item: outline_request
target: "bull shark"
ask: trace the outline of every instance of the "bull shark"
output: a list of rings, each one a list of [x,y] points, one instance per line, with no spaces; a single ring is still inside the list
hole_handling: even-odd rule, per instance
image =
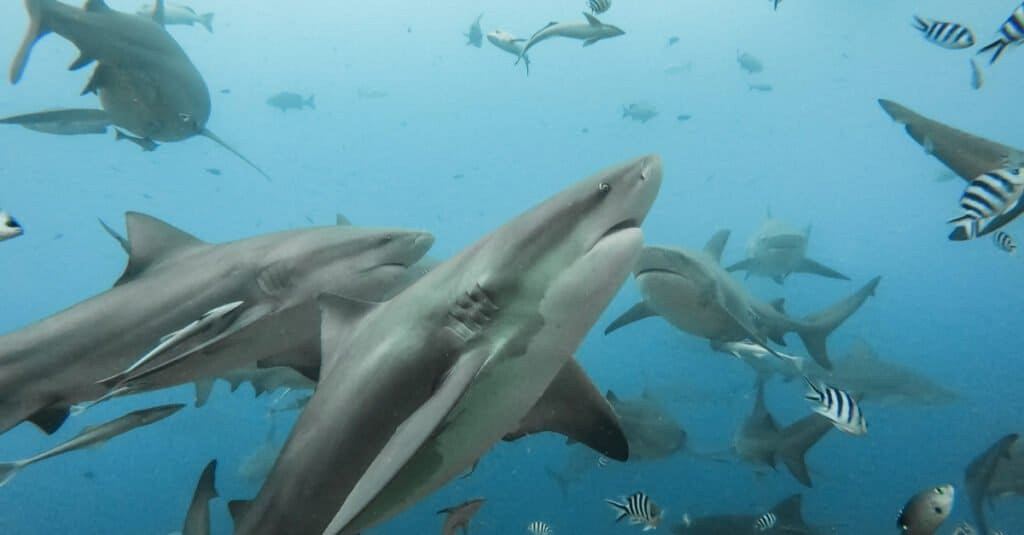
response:
[[[77,135],[106,134],[112,121],[104,110],[86,109],[56,109],[40,112],[24,114],[0,118],[0,124],[15,124],[31,130],[57,135]]]
[[[804,486],[811,487],[812,483],[804,458],[806,452],[833,428],[831,421],[816,413],[806,416],[783,428],[779,428],[774,418],[767,410],[764,399],[764,381],[757,381],[756,394],[753,410],[740,427],[735,437],[733,447],[737,456],[748,463],[775,468],[777,460],[781,460],[787,467],[792,475]]]
[[[802,515],[802,495],[795,494],[778,503],[767,511],[775,516],[775,524],[768,530],[758,528],[755,523],[766,513],[714,515],[689,520],[688,516],[683,523],[675,525],[670,528],[672,533],[678,535],[759,535],[768,531],[772,533],[782,533],[794,535],[814,535],[818,533],[811,526],[807,525]]]
[[[789,275],[795,272],[815,274],[834,279],[848,280],[850,278],[806,256],[810,227],[801,232],[783,221],[768,216],[762,223],[759,229],[751,238],[747,246],[747,258],[727,267],[727,271],[746,271],[748,277],[752,274],[770,278],[781,285]]]
[[[831,368],[825,339],[873,294],[881,278],[877,276],[855,293],[824,310],[799,319],[785,315],[782,299],[767,304],[757,300],[720,265],[721,256],[730,232],[724,229],[716,233],[702,250],[654,246],[644,247],[632,273],[642,295],[642,301],[614,320],[604,331],[608,334],[628,324],[653,316],[661,316],[681,330],[717,342],[750,340],[773,352],[768,346],[768,338],[784,346],[784,334],[794,331],[799,335],[811,357],[826,369]]]
[[[530,48],[543,41],[555,37],[562,37],[583,40],[583,46],[587,47],[601,40],[623,35],[624,31],[618,27],[601,22],[596,16],[584,12],[583,16],[587,19],[583,22],[551,22],[533,34],[520,51],[516,64],[525,57]]]
[[[529,75],[530,59],[523,52],[523,47],[527,40],[524,38],[518,38],[508,32],[500,29],[497,29],[490,32],[486,35],[488,41],[498,48],[511,54],[517,57],[522,56],[524,61],[527,75]]]
[[[319,362],[317,295],[326,292],[342,292],[369,300],[389,295],[393,286],[401,283],[406,267],[420,259],[434,241],[428,232],[333,226],[285,231],[223,244],[210,244],[153,217],[131,212],[126,215],[130,253],[126,269],[113,288],[36,323],[0,337],[0,433],[27,419],[51,434],[65,421],[71,405],[109,395],[116,386],[126,393],[189,383],[250,363],[283,355]],[[160,343],[213,310],[239,302],[227,315],[169,346]],[[126,376],[120,375],[153,346],[163,346],[163,352]],[[185,363],[161,372],[162,365],[184,359]]]
[[[163,27],[165,8],[163,0],[156,1],[152,17],[142,17],[113,10],[102,0],[88,0],[81,9],[53,0],[24,0],[29,17],[29,26],[23,41],[11,64],[9,78],[14,85],[21,79],[34,44],[49,32],[57,33],[75,45],[81,54],[68,68],[75,70],[98,63],[82,94],[96,93],[111,123],[140,137],[153,141],[174,142],[197,136],[207,137],[238,157],[269,180],[269,175],[207,128],[211,107],[209,91],[203,78],[180,46]],[[83,110],[72,110],[63,114],[79,113]]]
[[[993,498],[1005,495],[1024,495],[1024,465],[1021,461],[1021,452],[1018,448],[1020,436],[1017,432],[1004,436],[970,462],[965,471],[965,486],[971,509],[981,533],[986,534],[990,533],[984,509],[984,505],[987,500],[990,505]],[[1019,468],[1013,470],[1015,464]]]
[[[686,448],[687,433],[671,414],[666,411],[646,390],[640,398],[632,399],[624,399],[617,396],[613,391],[609,390],[606,397],[620,419],[620,424],[629,444],[630,460],[654,460],[668,457]]]
[[[505,436],[552,430],[575,439],[614,459],[626,460],[629,446],[610,407],[571,356],[626,277],[642,245],[640,226],[655,199],[663,177],[660,157],[648,155],[599,172],[520,215],[437,267],[388,302],[375,304],[334,297],[323,297],[323,362],[317,389],[299,418],[265,484],[253,502],[231,502],[237,535],[289,533],[352,534],[388,519],[462,473]],[[365,315],[365,319],[354,326],[345,318]]]
[[[437,514],[447,514],[441,530],[441,535],[456,535],[457,530],[461,529],[464,534],[468,534],[471,519],[480,509],[485,503],[485,499],[473,499],[456,506],[443,509],[438,511]]]

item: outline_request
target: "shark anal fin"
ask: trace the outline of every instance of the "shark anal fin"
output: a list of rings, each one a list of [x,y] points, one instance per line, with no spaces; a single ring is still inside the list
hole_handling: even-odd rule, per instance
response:
[[[115,286],[131,281],[164,260],[175,257],[191,248],[206,245],[203,241],[171,225],[151,216],[135,212],[127,212],[126,218],[127,235],[130,249],[129,260],[124,272],[115,284]]]
[[[850,278],[843,274],[811,259],[805,257],[797,267],[795,270],[797,272],[814,274],[830,278],[842,280],[850,280]]]
[[[649,317],[658,315],[657,313],[650,309],[643,301],[633,306],[626,312],[617,318],[610,324],[606,328],[604,332],[605,335],[609,334],[622,327]]]
[[[505,437],[505,440],[513,440],[529,434],[547,431],[559,433],[571,439],[585,444],[592,449],[614,460],[627,461],[629,454],[629,446],[616,414],[610,404],[601,394],[575,359],[570,358],[516,430]]]
[[[43,408],[29,416],[26,420],[32,423],[47,434],[51,435],[59,429],[67,419],[70,413],[70,408],[65,406],[51,406]]]

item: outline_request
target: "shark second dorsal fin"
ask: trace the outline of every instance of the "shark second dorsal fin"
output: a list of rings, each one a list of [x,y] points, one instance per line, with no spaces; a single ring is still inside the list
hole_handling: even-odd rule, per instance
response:
[[[723,252],[730,235],[730,230],[724,229],[715,233],[704,246],[704,251],[718,262],[720,263]]]
[[[589,25],[594,26],[602,26],[602,22],[593,15],[589,13],[584,12],[583,14],[587,21]]]
[[[115,286],[131,281],[147,270],[165,260],[175,257],[192,248],[205,245],[203,241],[157,218],[136,212],[127,212],[126,217],[127,238],[129,247],[129,260],[124,272],[115,284]]]
[[[111,11],[110,7],[106,4],[105,0],[87,0],[83,7],[84,10],[90,12],[98,12]]]
[[[575,359],[570,358],[547,388],[542,396],[513,433],[506,435],[505,440],[514,440],[529,434],[548,431],[562,434],[571,440],[585,444],[592,449],[614,460],[627,461],[629,454],[629,446],[612,406],[601,394]],[[608,393],[614,399],[614,394]]]

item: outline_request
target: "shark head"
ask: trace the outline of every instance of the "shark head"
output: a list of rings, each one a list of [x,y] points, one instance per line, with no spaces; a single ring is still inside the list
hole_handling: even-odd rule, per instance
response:
[[[634,268],[635,280],[645,300],[652,309],[664,314],[671,321],[679,320],[683,323],[681,327],[704,331],[700,326],[686,324],[690,321],[686,318],[677,318],[669,311],[680,310],[705,309],[717,299],[719,279],[714,271],[717,266],[716,260],[704,251],[675,247],[647,246],[641,252]]]

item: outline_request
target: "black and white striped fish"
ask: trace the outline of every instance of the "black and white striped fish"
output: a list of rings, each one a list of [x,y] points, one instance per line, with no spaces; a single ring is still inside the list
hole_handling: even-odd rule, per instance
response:
[[[993,236],[993,241],[996,247],[1012,255],[1016,253],[1017,247],[1016,243],[1013,237],[1007,233],[1002,231],[998,231]]]
[[[590,10],[595,14],[601,14],[607,11],[611,6],[611,0],[588,0],[588,5]]]
[[[853,435],[863,435],[867,433],[867,422],[856,400],[848,392],[826,385],[818,385],[805,376],[805,380],[809,388],[805,398],[815,404],[813,411],[829,419],[837,429]]]
[[[527,532],[532,535],[553,535],[553,530],[545,522],[541,521],[533,521],[528,524],[527,528]]]
[[[754,526],[755,530],[763,532],[771,529],[775,526],[777,522],[777,518],[775,514],[771,512],[766,513],[755,521]]]
[[[631,524],[644,524],[643,531],[653,530],[659,526],[662,516],[662,512],[658,506],[643,492],[637,492],[625,499],[623,504],[609,499],[604,500],[618,513],[615,521],[618,522],[627,517]]]
[[[960,205],[964,213],[948,222],[957,225],[948,238],[955,241],[968,240],[993,231],[1009,222],[1020,208],[1021,196],[1024,190],[1024,168],[1011,168],[993,171],[983,174],[971,181],[961,197]],[[1000,218],[1009,214],[1013,216]]]
[[[975,44],[975,39],[972,31],[967,27],[958,23],[939,21],[927,19],[918,16],[914,16],[915,27],[923,33],[925,39],[944,48],[953,49],[963,49],[971,47]]]
[[[1017,7],[1001,26],[998,32],[999,37],[994,41],[981,49],[978,53],[979,55],[991,50],[995,51],[990,59],[990,64],[995,63],[1005,51],[1008,46],[1013,45],[1019,45],[1024,39],[1024,2],[1022,5]]]

